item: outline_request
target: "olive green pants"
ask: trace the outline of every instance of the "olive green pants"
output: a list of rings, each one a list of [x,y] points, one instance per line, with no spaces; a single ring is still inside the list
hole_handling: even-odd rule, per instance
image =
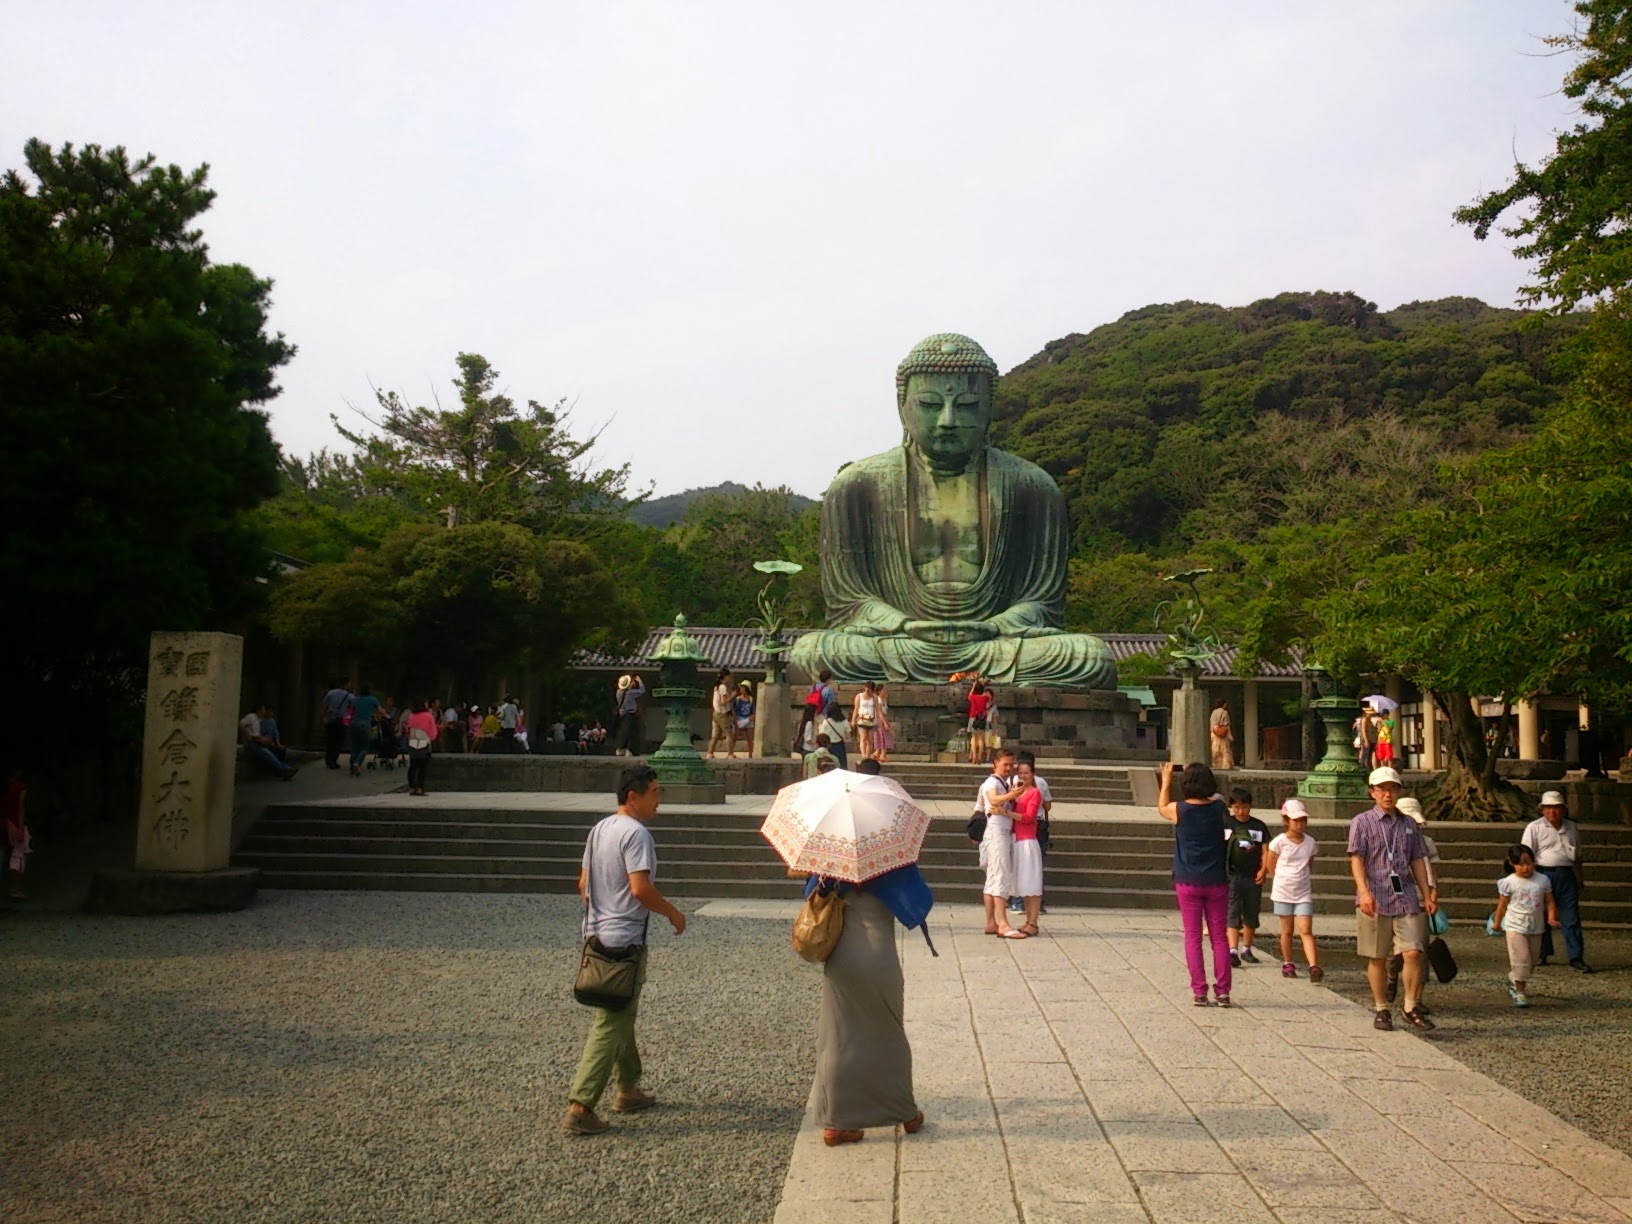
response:
[[[592,1019],[568,1100],[594,1111],[614,1070],[620,1092],[632,1092],[641,1085],[642,1063],[635,1036],[635,1028],[640,997],[647,973],[647,953],[644,948],[639,955],[635,992],[627,1007],[620,1011],[592,1008]]]

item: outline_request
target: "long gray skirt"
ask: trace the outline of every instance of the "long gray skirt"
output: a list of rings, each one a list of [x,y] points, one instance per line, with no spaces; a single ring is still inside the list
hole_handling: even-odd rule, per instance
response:
[[[890,1126],[911,1120],[917,1112],[912,1085],[912,1055],[903,1024],[904,983],[896,946],[895,918],[880,900],[864,892],[847,894],[842,935],[825,965],[818,1034],[816,1072],[810,1103],[815,1124],[829,1129],[861,1129]]]

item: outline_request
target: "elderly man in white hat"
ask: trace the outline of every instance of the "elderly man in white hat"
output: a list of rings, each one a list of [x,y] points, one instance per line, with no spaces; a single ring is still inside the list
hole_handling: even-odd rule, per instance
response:
[[[1352,818],[1349,828],[1347,850],[1356,892],[1357,953],[1367,960],[1367,974],[1375,1005],[1374,1028],[1388,1032],[1394,1028],[1387,991],[1388,958],[1396,954],[1402,956],[1403,1017],[1414,1029],[1429,1030],[1436,1026],[1419,1009],[1428,936],[1426,917],[1437,910],[1437,892],[1428,875],[1427,847],[1420,829],[1397,807],[1402,789],[1400,775],[1390,767],[1380,767],[1369,773],[1368,788],[1375,805]]]
[[[1570,966],[1579,972],[1592,974],[1593,968],[1584,960],[1584,942],[1580,916],[1579,899],[1584,882],[1577,824],[1566,816],[1567,809],[1563,795],[1557,790],[1544,792],[1540,802],[1541,815],[1526,827],[1520,841],[1532,851],[1538,871],[1550,880]],[[1554,952],[1551,927],[1543,932],[1539,964],[1545,965]]]

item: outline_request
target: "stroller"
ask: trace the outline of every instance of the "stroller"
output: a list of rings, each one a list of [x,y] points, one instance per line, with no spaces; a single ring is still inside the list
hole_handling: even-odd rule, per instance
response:
[[[379,723],[374,727],[371,737],[371,749],[374,757],[366,762],[366,768],[375,769],[377,764],[381,768],[389,770],[394,769],[401,759],[406,764],[406,749],[399,736],[397,727],[393,721]]]

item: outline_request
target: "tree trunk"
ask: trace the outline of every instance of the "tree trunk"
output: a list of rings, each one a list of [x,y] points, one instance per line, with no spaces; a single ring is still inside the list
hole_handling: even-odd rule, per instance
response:
[[[1487,749],[1482,722],[1473,712],[1468,693],[1434,691],[1435,702],[1446,715],[1449,725],[1447,770],[1425,805],[1426,814],[1433,820],[1492,822],[1527,819],[1531,816],[1529,799],[1521,790],[1495,772],[1500,748],[1494,754]],[[1500,730],[1504,735],[1512,707],[1506,708]]]

